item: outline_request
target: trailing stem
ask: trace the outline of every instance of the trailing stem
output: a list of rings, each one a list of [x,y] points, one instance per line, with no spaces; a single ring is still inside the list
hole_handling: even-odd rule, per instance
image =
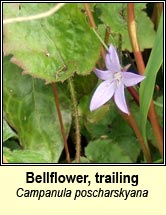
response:
[[[132,46],[133,51],[137,66],[138,70],[141,75],[143,75],[145,71],[145,67],[142,55],[140,49],[137,37],[136,27],[134,13],[134,3],[128,3],[127,5],[128,23],[128,27],[129,35]],[[162,157],[163,155],[163,139],[162,130],[159,124],[158,119],[154,105],[153,101],[152,99],[149,109],[148,116],[152,126],[156,140],[157,140],[159,150],[161,154]]]
[[[148,163],[151,163],[152,161],[151,156],[147,147],[144,141],[140,131],[136,122],[132,114],[130,112],[130,115],[123,114],[121,111],[121,113],[124,119],[125,120],[127,121],[134,131],[137,138],[139,142],[142,149],[144,155]]]
[[[92,14],[91,10],[88,3],[84,3],[85,10],[89,19],[90,26],[94,29],[96,29],[97,28],[96,24],[94,20],[94,18]],[[100,52],[103,59],[105,58],[105,51],[103,46],[101,46]]]
[[[54,97],[55,102],[58,116],[59,121],[61,130],[61,134],[62,134],[64,145],[66,156],[66,161],[69,163],[71,163],[71,161],[68,147],[66,135],[63,123],[62,116],[60,108],[60,105],[58,95],[56,84],[57,83],[52,83],[52,85]]]
[[[79,119],[77,105],[77,101],[75,92],[74,85],[72,78],[70,78],[68,79],[70,91],[71,97],[73,103],[74,113],[75,127],[76,131],[75,133],[76,149],[76,162],[79,163],[80,163],[80,156],[81,146],[80,131]]]

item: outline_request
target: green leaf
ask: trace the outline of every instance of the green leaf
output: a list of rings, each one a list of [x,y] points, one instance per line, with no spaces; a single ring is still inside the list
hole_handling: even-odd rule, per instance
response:
[[[99,140],[91,141],[87,147],[85,151],[88,159],[91,160],[96,163],[130,163],[132,162],[130,158],[125,154],[124,153],[122,149],[114,142],[110,139],[106,140]]]
[[[91,112],[89,107],[90,103],[90,96],[84,96],[80,101],[78,108],[78,112],[80,117],[81,117],[88,122],[93,123],[95,123],[101,121],[109,110],[109,105],[107,104],[102,106],[98,109],[95,111]]]
[[[4,59],[3,78],[3,82],[4,86],[3,90],[4,108],[4,114],[5,118],[16,131],[17,131],[20,143],[24,150],[29,150],[39,152],[47,162],[58,162],[61,153],[63,148],[63,144],[61,132],[53,95],[53,93],[51,85],[44,85],[44,82],[26,75],[21,75],[21,69],[15,65],[10,63],[9,57]],[[58,92],[63,120],[66,132],[68,134],[71,123],[71,110],[69,96],[67,90],[66,83],[58,84]]]
[[[154,104],[157,106],[155,107],[162,108],[163,108],[163,97],[160,97],[160,100],[162,100],[162,102],[154,101]]]
[[[4,27],[4,46],[5,54],[13,54],[12,62],[13,62],[22,68],[24,72],[33,76],[46,80],[46,82],[64,81],[76,72],[78,75],[86,75],[92,70],[99,56],[99,52],[100,44],[97,38],[95,37],[93,32],[86,21],[85,16],[81,11],[78,4],[74,3],[64,5],[59,11],[46,18],[18,23],[6,24]],[[23,16],[27,16],[40,13],[46,11],[56,5],[53,3],[21,3],[19,8],[16,4],[4,3],[4,9],[3,13],[5,18]]]
[[[3,118],[3,142],[4,142],[10,138],[13,137],[17,137],[17,135],[11,128]]]
[[[104,118],[99,120],[100,121],[94,121],[88,120],[84,116],[84,124],[90,135],[90,139],[93,140],[97,141],[97,139],[101,140],[101,141],[105,140],[109,140],[115,144],[117,148],[121,149],[122,154],[126,156],[130,159],[130,162],[135,163],[140,153],[140,146],[138,141],[133,131],[129,125],[125,122],[119,113],[118,114],[117,107],[112,103],[114,102],[110,102],[110,111],[105,112]],[[94,150],[98,151],[99,150],[98,154],[102,154],[101,148],[97,148]],[[137,116],[138,114],[138,107],[137,109]],[[93,114],[96,112],[95,110]],[[86,147],[89,147],[89,143],[88,146]]]
[[[10,151],[8,148],[4,147],[3,149],[3,153],[5,157],[8,161],[10,163],[45,163],[49,161],[46,159],[44,159],[43,154],[39,152],[30,150],[18,150]]]
[[[160,22],[158,28],[156,37],[152,51],[146,67],[145,74],[146,78],[141,84],[139,92],[140,92],[140,107],[141,119],[140,126],[141,124],[141,129],[145,142],[146,140],[146,128],[147,116],[151,101],[153,97],[154,88],[156,79],[156,76],[162,63],[163,59],[163,17],[161,14]]]
[[[132,51],[132,49],[128,33],[127,18],[127,3],[114,3],[104,4],[106,3],[101,3],[97,5],[100,9],[102,13],[100,18],[104,23],[106,25],[110,26],[111,30],[111,39],[110,37],[111,43],[114,43],[118,48],[119,46],[119,35],[123,36],[122,37],[122,50],[128,49],[126,50]],[[153,23],[144,11],[146,7],[146,3],[134,3],[135,9],[135,16],[137,27],[137,34],[140,45],[141,50],[145,49],[146,48],[151,48],[153,45],[155,37],[155,32],[153,27]]]
[[[96,76],[95,76],[93,72],[90,73],[92,74],[85,76],[80,76],[76,75],[73,77],[74,87],[75,85],[75,90],[77,95],[77,99],[83,99],[81,98],[85,95],[87,95],[91,94],[91,93],[94,89],[98,80]]]

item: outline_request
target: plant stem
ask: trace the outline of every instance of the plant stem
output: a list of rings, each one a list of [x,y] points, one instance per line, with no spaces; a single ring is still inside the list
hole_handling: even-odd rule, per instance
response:
[[[128,3],[127,5],[128,21],[128,30],[131,43],[133,51],[137,66],[139,73],[139,74],[144,75],[145,66],[143,60],[142,55],[140,51],[139,45],[137,37],[136,26],[134,14],[134,3]]]
[[[58,95],[56,84],[57,83],[52,83],[52,85],[54,97],[55,102],[57,110],[58,117],[60,125],[62,137],[63,137],[64,146],[66,155],[66,160],[68,163],[72,163],[71,162],[69,151],[67,142],[66,135],[64,127],[61,113],[59,100]]]
[[[152,101],[150,105],[149,111],[148,113],[150,121],[152,125],[153,131],[154,131],[155,137],[157,141],[158,147],[161,155],[163,158],[163,131],[159,123],[157,114],[156,113],[155,107],[153,101]]]
[[[80,131],[79,119],[77,105],[77,101],[75,92],[74,85],[72,78],[70,78],[68,79],[70,91],[71,97],[73,104],[74,112],[75,126],[76,132],[75,132],[76,148],[76,162],[79,163],[80,163],[80,156],[81,146]]]
[[[146,161],[150,163],[151,161],[151,157],[147,148],[146,144],[144,142],[143,138],[141,134],[134,118],[130,113],[130,115],[124,114],[124,113],[120,111],[120,112],[122,116],[130,125],[133,129],[139,141],[144,154],[145,154]],[[90,24],[94,29],[94,31],[101,42],[105,44],[99,36],[95,30],[96,26],[95,22],[92,22],[95,21],[94,20],[91,12],[89,8],[89,6],[86,2],[84,5],[90,21]],[[134,90],[134,89],[129,88],[132,93],[134,96],[134,97],[137,101],[138,103],[138,97],[135,91]],[[105,51],[104,49],[102,53],[102,49],[101,51],[101,55],[103,59],[104,62],[105,60]],[[105,37],[106,43],[108,39],[107,37],[109,33],[110,35],[110,30],[108,30],[110,29],[106,30],[106,34],[107,34]],[[92,21],[90,20],[93,20],[93,21]]]
[[[111,30],[109,26],[106,27],[105,35],[104,42],[106,45],[107,47],[108,45],[109,39],[111,32]]]
[[[91,11],[88,3],[84,3],[84,5],[87,15],[89,19],[90,26],[94,29],[96,29],[97,28],[95,22]],[[103,46],[101,46],[101,48],[100,52],[103,59],[105,59],[105,51]]]
[[[125,120],[127,121],[134,131],[137,138],[138,138],[138,142],[139,141],[143,152],[148,163],[151,163],[152,161],[151,156],[147,147],[144,141],[140,131],[134,118],[132,114],[130,112],[130,115],[125,114],[121,112],[120,112],[122,116],[124,119]]]
[[[87,15],[89,19],[90,25],[92,28],[96,28],[96,25],[91,11],[88,3],[84,3],[84,5]]]
[[[105,43],[99,35],[94,28],[92,29],[93,31],[100,41],[104,48],[108,51],[108,48]]]
[[[142,56],[139,45],[137,37],[135,20],[134,13],[134,3],[128,3],[127,5],[128,23],[128,27],[129,35],[132,46],[133,51],[137,66],[139,72],[142,76],[144,74],[145,68],[144,62]],[[155,137],[157,141],[159,150],[161,154],[162,157],[163,155],[163,142],[162,131],[158,121],[158,119],[154,105],[153,101],[151,101],[151,102],[148,114],[154,133]]]
[[[139,96],[136,90],[132,87],[127,87],[128,90],[132,96],[137,105],[139,105]]]
[[[151,19],[154,24],[154,29],[156,30],[158,26],[161,14],[162,13],[164,4],[162,3],[154,3],[153,13],[152,14]]]

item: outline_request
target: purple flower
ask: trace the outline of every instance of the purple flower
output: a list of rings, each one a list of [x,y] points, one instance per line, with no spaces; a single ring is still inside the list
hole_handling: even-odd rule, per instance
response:
[[[140,82],[146,77],[129,72],[125,71],[131,66],[129,65],[122,69],[119,60],[115,47],[111,44],[105,58],[105,62],[107,70],[106,71],[100,70],[96,68],[94,70],[95,73],[99,79],[103,80],[103,81],[97,88],[91,100],[90,106],[90,110],[92,111],[98,108],[104,104],[114,96],[114,99],[115,103],[120,110],[125,113],[129,114],[129,111],[126,102],[124,93],[124,89],[125,87],[129,87],[135,85]]]

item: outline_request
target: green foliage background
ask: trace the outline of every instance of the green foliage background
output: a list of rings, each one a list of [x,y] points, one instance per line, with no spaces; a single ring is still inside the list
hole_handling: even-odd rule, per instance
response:
[[[112,101],[93,112],[89,112],[89,105],[91,97],[98,83],[97,79],[93,73],[93,69],[100,58],[100,42],[92,30],[90,26],[82,3],[66,3],[59,11],[48,17],[42,19],[4,25],[4,48],[3,69],[3,107],[4,111],[3,132],[3,152],[8,161],[12,163],[51,163],[64,162],[62,154],[63,150],[63,143],[53,95],[52,88],[50,83],[57,82],[58,92],[65,130],[72,149],[75,145],[73,135],[75,128],[73,124],[73,107],[68,84],[68,78],[72,77],[75,88],[78,101],[78,109],[80,126],[81,128],[82,152],[81,162],[86,163],[90,162],[99,163],[139,163],[144,162],[144,160],[139,143],[133,131],[122,118]],[[135,3],[135,12],[138,37],[142,52],[148,49],[152,51],[146,71],[146,80],[140,87],[141,110],[136,106],[128,92],[126,90],[126,97],[131,110],[135,117],[138,124],[142,125],[142,132],[147,133],[147,141],[152,151],[153,161],[161,160],[153,134],[151,127],[146,118],[148,107],[146,107],[146,102],[152,99],[157,73],[159,78],[162,74],[158,72],[162,62],[162,19],[156,36],[153,24],[147,13],[147,4],[143,3]],[[98,32],[101,38],[104,38],[106,25],[111,27],[111,34],[109,42],[122,49],[123,54],[132,52],[127,27],[127,20],[126,3],[91,3],[90,5],[98,28]],[[3,10],[4,18],[27,16],[40,13],[46,11],[56,5],[53,3],[4,3]],[[157,112],[162,125],[163,110],[157,106]],[[161,104],[163,97],[162,92],[156,97],[156,102]],[[122,55],[122,64],[130,63],[130,59]],[[162,85],[161,80],[157,85]],[[157,65],[154,59],[157,59]],[[135,70],[135,67],[130,68]]]

